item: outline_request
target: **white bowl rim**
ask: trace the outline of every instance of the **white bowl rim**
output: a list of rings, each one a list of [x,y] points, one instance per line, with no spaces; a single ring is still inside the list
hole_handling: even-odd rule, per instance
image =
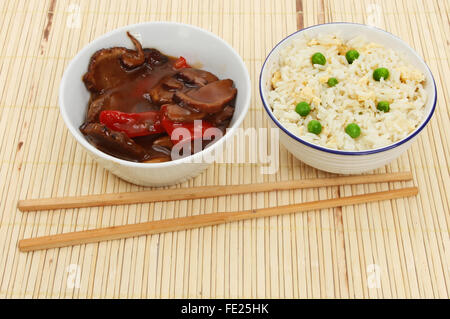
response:
[[[110,31],[91,41],[76,54],[71,60],[65,69],[59,88],[59,106],[60,112],[67,127],[73,136],[83,147],[92,152],[97,156],[102,158],[128,167],[137,168],[155,168],[168,167],[183,163],[202,163],[201,158],[204,154],[209,153],[218,147],[233,135],[234,131],[240,126],[246,115],[250,104],[251,96],[251,82],[248,70],[242,58],[233,47],[220,37],[209,31],[193,25],[178,22],[168,21],[154,21],[150,22],[143,22],[127,25]],[[96,42],[105,39],[113,34],[123,32],[135,27],[145,26],[146,25],[176,25],[196,30],[205,33],[221,42],[233,52],[238,59],[240,66],[245,72],[245,81],[248,85],[248,91],[244,93],[245,95],[243,103],[244,107],[243,112],[241,112],[233,125],[227,128],[227,132],[215,143],[201,151],[186,157],[170,161],[158,163],[148,163],[134,162],[121,159],[108,154],[101,151],[91,144],[84,138],[79,138],[75,126],[69,125],[70,121],[68,115],[63,107],[63,99],[67,78],[67,71],[71,69],[78,58],[94,46]]]
[[[347,22],[333,22],[329,23],[319,24],[304,28],[289,35],[280,41],[270,52],[266,58],[261,69],[259,80],[259,86],[260,96],[265,110],[267,114],[272,120],[282,131],[295,140],[305,145],[324,152],[341,155],[366,155],[373,154],[389,150],[401,145],[407,142],[417,135],[428,123],[435,111],[437,100],[437,93],[436,84],[432,73],[430,69],[423,59],[419,56],[417,52],[401,39],[393,34],[387,31],[370,25]],[[306,141],[295,135],[285,128],[275,117],[263,97],[263,91],[262,76],[268,59],[277,47],[288,40],[293,36],[306,30],[316,28],[325,25],[333,25],[336,24],[343,24],[356,25],[374,29],[378,31],[383,32],[389,35],[406,46],[427,68],[432,80],[434,91],[434,98],[433,105],[427,117],[423,123],[406,137],[394,143],[387,146],[375,149],[356,151],[347,151],[328,148]]]

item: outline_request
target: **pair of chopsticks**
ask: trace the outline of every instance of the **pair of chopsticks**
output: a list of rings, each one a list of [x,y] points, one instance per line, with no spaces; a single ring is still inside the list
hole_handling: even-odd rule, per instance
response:
[[[134,224],[60,234],[20,240],[18,245],[21,252],[62,247],[118,239],[168,232],[185,230],[243,220],[329,208],[373,202],[417,195],[418,191],[417,187],[411,187],[399,189],[331,199],[314,201],[282,206],[265,208],[234,212],[223,212],[168,219]],[[122,193],[93,195],[57,198],[19,200],[18,207],[22,211],[60,209],[156,202],[205,198],[259,192],[312,188],[386,182],[395,182],[412,180],[412,174],[408,172],[310,179],[305,180],[252,184],[197,187],[191,188],[168,189]]]

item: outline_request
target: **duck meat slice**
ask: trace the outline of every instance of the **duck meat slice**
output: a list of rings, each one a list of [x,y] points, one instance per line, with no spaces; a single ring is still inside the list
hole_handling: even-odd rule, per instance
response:
[[[89,64],[87,73],[84,73],[83,80],[88,90],[92,92],[100,92],[126,82],[132,80],[142,73],[142,70],[136,68],[142,65],[145,61],[145,55],[140,44],[131,34],[127,33],[131,40],[137,48],[137,51],[132,50],[122,47],[115,47],[106,49],[102,49],[96,52],[91,58]]]
[[[141,146],[125,134],[120,132],[110,130],[108,127],[100,123],[85,123],[80,128],[81,131],[92,144],[102,151],[116,157],[126,160],[140,162],[149,159],[149,153]]]
[[[170,105],[166,105],[166,113],[169,119],[175,122],[191,122],[195,120],[199,120],[204,118],[207,114],[188,107],[183,107],[177,104],[168,104]]]
[[[200,88],[185,93],[178,91],[175,94],[174,99],[179,102],[181,102],[202,112],[211,113],[216,113],[222,110],[223,107],[234,99],[237,93],[237,89],[233,87],[233,81],[229,79],[221,80],[210,83]]]
[[[213,82],[218,81],[218,78],[213,74],[209,72],[203,70],[192,68],[183,68],[177,73],[177,77],[187,83],[199,86],[201,87]]]

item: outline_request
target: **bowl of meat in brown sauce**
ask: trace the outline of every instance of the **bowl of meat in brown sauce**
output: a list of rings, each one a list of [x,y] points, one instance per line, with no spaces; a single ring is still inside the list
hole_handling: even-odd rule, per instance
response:
[[[241,58],[230,45],[212,33],[193,26],[170,22],[153,22],[127,26],[110,32],[88,44],[70,63],[65,72],[60,86],[59,99],[61,114],[69,130],[76,139],[98,163],[116,175],[132,183],[148,186],[158,186],[174,184],[196,175],[209,166],[215,152],[227,145],[226,140],[232,137],[235,130],[241,123],[249,107],[251,88],[248,72]]]

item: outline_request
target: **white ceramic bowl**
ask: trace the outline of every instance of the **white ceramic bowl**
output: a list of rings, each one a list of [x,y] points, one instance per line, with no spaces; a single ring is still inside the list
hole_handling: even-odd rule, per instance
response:
[[[100,165],[109,170],[114,174],[132,183],[148,186],[160,186],[173,184],[195,176],[208,167],[209,163],[197,161],[201,156],[210,154],[232,136],[236,129],[242,122],[248,110],[251,94],[251,84],[248,72],[242,59],[231,46],[214,34],[194,26],[179,23],[167,22],[150,22],[126,26],[110,32],[96,39],[82,49],[70,63],[64,73],[59,90],[59,102],[61,114],[70,132],[76,139]],[[229,131],[216,143],[200,152],[188,157],[168,162],[158,163],[138,163],[122,160],[102,152],[88,142],[78,128],[84,121],[90,94],[85,87],[81,76],[86,72],[90,58],[99,49],[117,46],[133,47],[125,31],[129,31],[137,37],[144,47],[155,48],[168,55],[185,57],[190,64],[200,64],[202,69],[208,70],[222,79],[227,78],[232,79],[238,91],[235,107],[235,112],[229,127]]]
[[[430,70],[421,57],[409,46],[399,38],[383,30],[371,26],[351,23],[328,23],[314,26],[297,31],[284,39],[274,47],[267,57],[262,69],[260,77],[260,94],[264,107],[273,126],[279,128],[280,136],[280,142],[298,159],[313,167],[329,172],[345,174],[356,174],[372,170],[387,164],[404,153],[429,121],[434,111],[436,104],[436,86]],[[270,87],[270,82],[274,68],[279,60],[279,52],[294,39],[306,35],[311,36],[338,32],[345,39],[350,39],[356,36],[361,35],[372,41],[393,49],[404,54],[410,63],[424,73],[426,78],[425,89],[428,95],[424,118],[415,130],[405,138],[393,144],[381,148],[363,151],[342,151],[319,146],[308,142],[289,132],[275,117],[270,106],[266,95]]]

